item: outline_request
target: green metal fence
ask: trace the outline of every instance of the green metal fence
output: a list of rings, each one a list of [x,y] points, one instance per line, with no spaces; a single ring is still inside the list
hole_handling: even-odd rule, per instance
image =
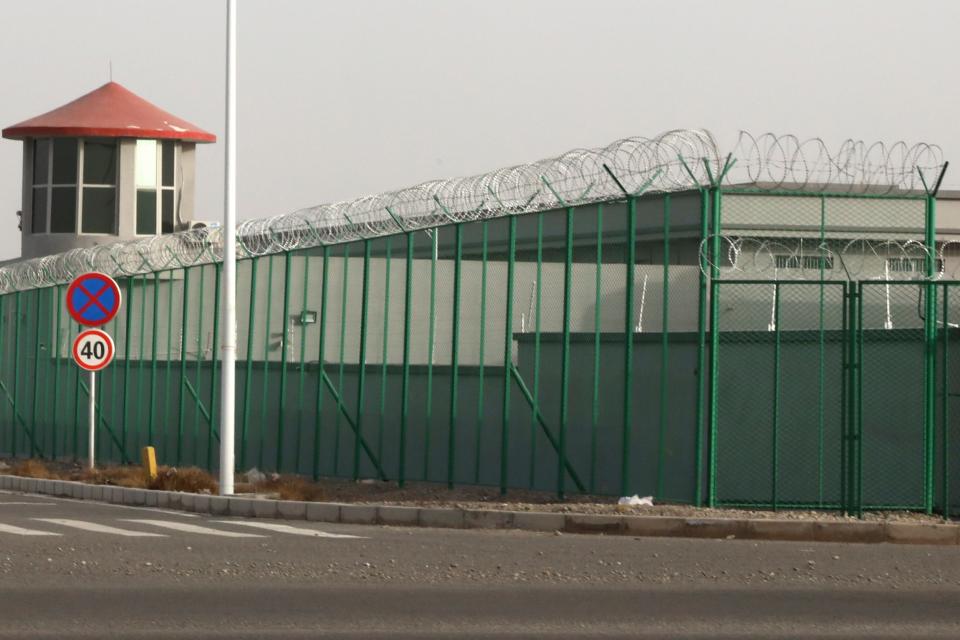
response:
[[[626,193],[618,200],[580,204],[563,200],[552,210],[447,225],[384,236],[244,259],[239,263],[237,465],[310,475],[478,485],[614,495],[645,494],[669,502],[790,508],[950,510],[960,493],[950,456],[960,439],[951,432],[960,354],[953,354],[960,291],[937,275],[932,195],[865,196],[720,189],[724,168],[714,183],[686,193]],[[138,447],[153,443],[162,463],[216,468],[218,445],[220,264],[213,263],[123,278],[124,308],[108,327],[119,354],[97,385],[99,460],[136,460]],[[77,329],[63,309],[64,285],[0,295],[0,451],[22,456],[79,457],[86,455],[86,382],[68,356]],[[919,278],[895,279],[916,266]]]

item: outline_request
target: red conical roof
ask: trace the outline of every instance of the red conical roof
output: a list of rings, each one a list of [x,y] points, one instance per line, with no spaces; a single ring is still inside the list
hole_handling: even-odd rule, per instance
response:
[[[2,137],[10,139],[22,139],[28,137],[115,137],[161,139],[176,139],[195,142],[216,142],[216,136],[157,107],[115,82],[110,82],[56,109],[2,130]]]

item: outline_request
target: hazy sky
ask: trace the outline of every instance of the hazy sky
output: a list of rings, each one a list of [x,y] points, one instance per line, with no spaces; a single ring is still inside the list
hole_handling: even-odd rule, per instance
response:
[[[274,215],[309,206],[407,186],[429,179],[476,173],[633,135],[651,136],[671,128],[707,127],[726,143],[741,129],[819,136],[836,145],[845,138],[937,142],[957,164],[945,184],[960,184],[960,136],[957,80],[952,77],[960,51],[960,1],[796,1],[435,0],[238,0],[239,100],[239,214],[241,219]],[[114,79],[158,106],[223,136],[225,1],[213,0],[9,0],[3,4],[4,27],[0,47],[5,90],[0,101],[0,126],[8,126],[67,102],[107,82],[110,60]],[[21,142],[0,140],[0,259],[20,255],[15,213],[20,207]],[[222,144],[202,145],[198,157],[197,219],[222,218]]]

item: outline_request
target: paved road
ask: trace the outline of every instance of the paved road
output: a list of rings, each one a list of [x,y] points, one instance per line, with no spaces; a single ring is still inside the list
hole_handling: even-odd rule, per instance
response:
[[[620,637],[761,636],[960,637],[960,552],[955,548],[693,540],[538,534],[522,532],[433,530],[204,517],[190,514],[0,493],[0,638],[81,637],[281,638],[316,637],[321,630],[337,637],[369,638],[478,637]]]

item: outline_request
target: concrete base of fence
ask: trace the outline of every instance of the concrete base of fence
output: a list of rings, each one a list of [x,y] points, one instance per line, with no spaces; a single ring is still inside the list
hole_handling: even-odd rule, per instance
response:
[[[76,482],[27,478],[0,474],[0,490],[46,495],[119,504],[175,509],[219,516],[237,516],[351,524],[473,529],[508,529],[543,532],[625,535],[637,537],[671,537],[861,543],[887,543],[933,545],[960,545],[960,525],[900,522],[837,521],[701,518],[486,510],[451,508],[425,508],[404,506],[285,501],[243,496],[227,497],[92,485]]]

